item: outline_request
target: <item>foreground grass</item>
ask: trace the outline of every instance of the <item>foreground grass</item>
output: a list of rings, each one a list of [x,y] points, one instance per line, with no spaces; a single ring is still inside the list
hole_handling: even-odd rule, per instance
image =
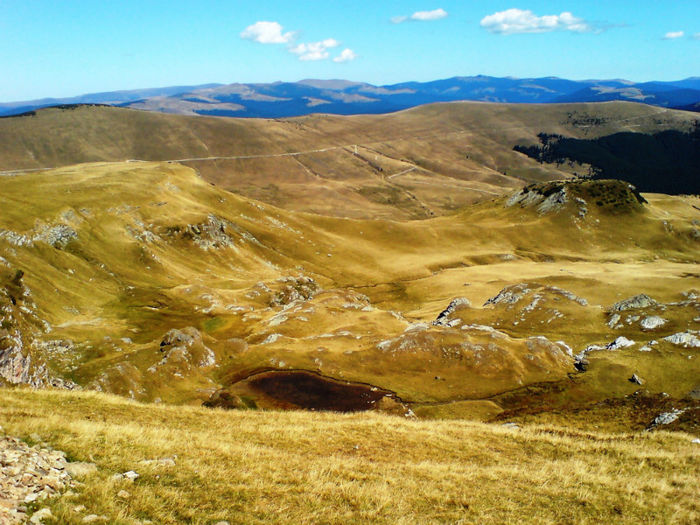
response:
[[[0,423],[6,433],[26,438],[35,433],[52,447],[66,451],[72,461],[95,461],[99,471],[84,478],[76,493],[49,503],[57,523],[79,523],[86,514],[105,515],[110,523],[211,523],[222,519],[235,523],[511,523],[522,522],[555,523],[620,522],[651,523],[698,523],[700,508],[696,497],[700,463],[698,447],[687,434],[656,433],[607,435],[540,426],[519,429],[461,421],[414,421],[371,413],[344,415],[330,413],[233,411],[141,404],[102,394],[0,389]],[[135,469],[141,476],[133,483],[113,479],[113,474]],[[139,463],[144,460],[176,456],[175,467]],[[129,492],[129,499],[116,496],[122,490]],[[73,510],[80,504],[87,508],[79,513]]]

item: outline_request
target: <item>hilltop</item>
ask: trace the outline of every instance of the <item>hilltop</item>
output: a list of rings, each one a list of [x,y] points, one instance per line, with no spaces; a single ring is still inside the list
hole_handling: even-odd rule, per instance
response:
[[[539,147],[541,135],[565,137],[581,141],[603,139],[623,132],[643,136],[662,133],[689,133],[699,120],[695,114],[624,102],[598,104],[512,105],[477,103],[454,103],[429,105],[392,114],[351,116],[315,115],[297,118],[268,120],[180,116],[98,106],[77,106],[41,110],[32,115],[0,119],[0,169],[8,171],[53,168],[82,162],[138,160],[177,161],[194,168],[205,179],[221,188],[290,210],[358,218],[418,219],[449,214],[464,206],[503,195],[528,183],[588,175],[596,171],[589,158],[544,164],[514,149]],[[694,193],[693,184],[677,184],[678,193]],[[631,141],[631,149],[619,152],[618,164],[635,150]],[[669,151],[662,149],[656,156],[669,155]],[[606,177],[617,176],[613,169]]]

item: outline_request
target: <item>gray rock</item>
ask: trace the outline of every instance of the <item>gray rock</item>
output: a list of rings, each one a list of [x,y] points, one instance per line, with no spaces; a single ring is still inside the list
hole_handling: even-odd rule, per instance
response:
[[[637,343],[635,341],[628,339],[624,336],[620,336],[612,342],[607,344],[606,347],[607,350],[616,350],[632,346]]]
[[[667,425],[676,421],[685,411],[685,409],[673,409],[669,412],[665,412],[660,414],[656,416],[652,422],[647,428],[646,430],[652,430],[660,425]]]
[[[504,288],[495,296],[486,301],[485,306],[500,304],[514,304],[521,300],[530,290],[525,282]]]
[[[637,374],[633,374],[628,380],[633,383],[640,385],[644,384],[644,382]]]
[[[436,319],[432,324],[436,326],[450,326],[450,316],[461,306],[467,306],[467,307],[471,305],[470,301],[467,298],[462,297],[453,299],[445,309],[438,315]]]
[[[680,332],[664,338],[663,339],[675,345],[679,345],[685,347],[691,347],[695,348],[700,347],[700,339],[694,333],[688,332]]]
[[[133,470],[123,473],[121,476],[125,479],[132,482],[139,478],[141,476]]]
[[[607,324],[610,328],[614,328],[620,320],[620,318],[621,318],[619,314],[615,313],[616,314],[611,315],[610,319],[609,319]]]
[[[642,329],[647,330],[653,330],[666,324],[666,320],[658,316],[648,316],[643,319],[640,323]]]
[[[644,308],[651,306],[657,305],[658,303],[646,294],[640,294],[614,304],[609,311],[618,312],[629,310],[631,309]]]
[[[53,518],[52,511],[48,508],[42,508],[33,514],[31,518],[29,519],[29,523],[33,525],[41,525],[45,522],[42,520]]]

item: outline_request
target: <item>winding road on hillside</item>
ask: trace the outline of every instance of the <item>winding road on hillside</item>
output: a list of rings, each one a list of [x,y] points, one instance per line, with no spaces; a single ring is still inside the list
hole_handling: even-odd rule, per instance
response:
[[[272,158],[293,157],[352,148],[356,150],[359,147],[368,148],[373,145],[382,143],[386,144],[397,141],[403,141],[408,139],[417,140],[435,136],[431,134],[422,136],[402,137],[381,141],[376,141],[364,144],[348,144],[332,146],[317,149],[291,152],[245,155],[195,157],[176,159],[153,159],[144,162],[202,162],[226,160],[238,160]],[[28,168],[0,171],[0,176],[10,176],[27,173],[53,170],[59,167],[46,167],[42,168]],[[651,115],[641,115],[639,116],[607,121],[603,125],[634,121],[651,117]],[[457,130],[440,135],[444,137],[472,133],[472,130]],[[507,131],[528,128],[522,125],[497,128],[490,128],[500,131]],[[654,116],[669,113],[669,108],[660,109]],[[389,180],[412,170],[407,170],[388,176]],[[574,126],[580,128],[590,128],[598,125],[589,124]],[[141,159],[126,159],[127,162],[144,161]]]

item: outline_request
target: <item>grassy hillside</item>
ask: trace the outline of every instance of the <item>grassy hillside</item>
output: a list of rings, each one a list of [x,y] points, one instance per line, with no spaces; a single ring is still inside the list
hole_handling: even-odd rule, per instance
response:
[[[129,162],[88,164],[0,179],[0,277],[2,374],[7,382],[86,387],[144,400],[250,408],[314,408],[321,398],[353,400],[350,406],[431,417],[497,418],[501,413],[568,412],[608,399],[622,399],[640,388],[627,379],[638,373],[651,394],[664,392],[680,403],[697,387],[698,365],[692,344],[700,321],[697,215],[698,198],[648,195],[647,202],[623,183],[612,181],[535,184],[509,197],[484,202],[453,215],[422,221],[401,222],[342,219],[286,211],[214,188],[188,168],[172,163]],[[613,304],[645,292],[655,301],[632,308],[613,322]],[[622,335],[634,341],[633,347],[604,349]],[[639,324],[648,317],[663,317],[663,324],[650,329]],[[574,355],[585,352],[586,372],[577,371]],[[689,343],[663,339],[684,332]],[[682,428],[695,429],[693,417]],[[630,428],[647,424],[635,419]]]
[[[276,120],[191,117],[104,107],[81,107],[39,110],[35,115],[0,119],[0,170],[53,167],[99,161],[200,159],[186,161],[207,180],[229,190],[287,209],[358,218],[425,218],[451,212],[465,205],[493,198],[528,182],[550,180],[587,172],[586,165],[543,165],[512,150],[514,145],[536,145],[539,132],[588,139],[625,131],[649,133],[674,130],[686,133],[697,119],[693,114],[630,103],[603,104],[511,105],[480,103],[435,104],[386,115],[333,116],[319,115]]]
[[[698,450],[688,434],[663,432],[611,434],[545,425],[530,425],[520,428],[460,421],[424,422],[380,414],[342,415],[332,413],[231,411],[141,404],[102,394],[0,389],[0,422],[5,432],[20,436],[33,445],[39,441],[66,452],[70,461],[94,462],[96,471],[78,478],[84,484],[64,497],[29,507],[49,506],[55,518],[44,523],[78,524],[88,515],[103,516],[102,521],[118,524],[155,523],[213,523],[223,519],[233,523],[585,523],[697,523],[700,513],[697,500]],[[131,469],[140,475],[134,482],[113,477]]]

